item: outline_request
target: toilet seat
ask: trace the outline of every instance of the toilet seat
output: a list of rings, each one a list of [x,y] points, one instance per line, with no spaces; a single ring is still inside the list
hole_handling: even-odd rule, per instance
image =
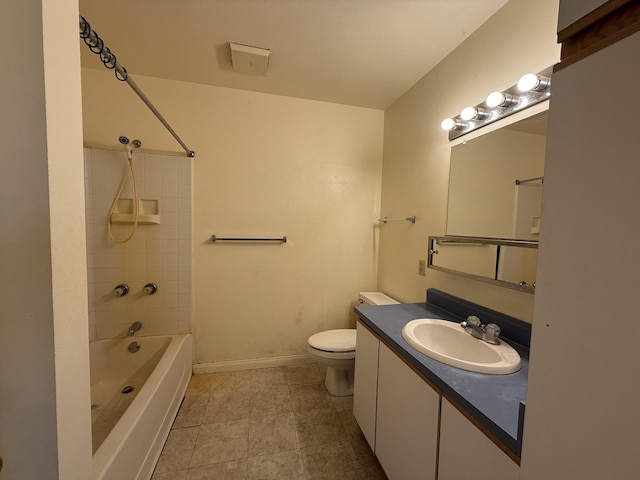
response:
[[[334,353],[346,353],[355,352],[356,344],[356,329],[337,329],[320,332],[309,337],[308,342],[309,346],[319,351]]]
[[[316,357],[331,360],[350,360],[355,359],[355,350],[350,351],[338,352],[331,352],[317,349],[308,345],[308,353]]]

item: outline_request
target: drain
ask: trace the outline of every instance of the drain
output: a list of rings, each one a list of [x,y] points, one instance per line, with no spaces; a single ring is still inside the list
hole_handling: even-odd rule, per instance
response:
[[[126,394],[131,393],[134,389],[134,387],[132,386],[125,386],[122,390],[121,392],[124,394]]]
[[[136,341],[132,342],[128,345],[128,351],[131,353],[135,353],[139,351],[141,346],[140,347],[140,343]]]

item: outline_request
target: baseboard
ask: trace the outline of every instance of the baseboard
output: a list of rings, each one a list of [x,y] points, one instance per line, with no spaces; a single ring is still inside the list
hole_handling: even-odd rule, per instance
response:
[[[297,365],[304,364],[313,363],[313,359],[306,354],[295,355],[250,359],[208,363],[193,364],[193,373],[198,374],[245,370],[272,367]]]

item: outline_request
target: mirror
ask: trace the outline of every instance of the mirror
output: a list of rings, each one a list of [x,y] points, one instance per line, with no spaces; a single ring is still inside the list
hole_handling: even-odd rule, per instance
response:
[[[542,185],[546,141],[547,113],[546,111],[453,146],[451,151],[449,193],[446,234],[456,236],[466,236],[492,238],[537,240],[539,231]]]
[[[447,236],[439,237],[429,236],[428,268],[461,275],[474,279],[532,293],[534,292],[537,265],[538,241],[528,240],[505,240],[488,238]]]

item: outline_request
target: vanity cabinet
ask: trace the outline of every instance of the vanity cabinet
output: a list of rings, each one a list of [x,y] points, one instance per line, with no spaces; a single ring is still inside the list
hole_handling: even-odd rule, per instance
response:
[[[378,386],[378,358],[380,341],[368,329],[359,322],[355,325],[357,330],[356,343],[356,354],[354,376],[354,386],[353,413],[371,449],[375,452],[377,396]]]
[[[359,321],[357,325],[357,337],[353,413],[364,435],[390,480],[518,480],[521,468],[461,413],[435,388],[403,361],[400,357]]]
[[[376,426],[376,456],[389,478],[393,480],[435,480],[438,437],[438,426],[440,395],[433,389],[385,345],[381,343],[379,349],[378,387]]]
[[[515,480],[519,479],[520,467],[503,452],[447,400],[443,398],[441,406],[441,426],[439,444],[439,480],[460,480],[464,479],[485,480]]]
[[[440,396],[393,352],[365,327],[358,321],[357,326],[357,338],[353,413],[364,435],[390,480],[415,479],[432,480],[436,478],[436,466],[439,408]]]

